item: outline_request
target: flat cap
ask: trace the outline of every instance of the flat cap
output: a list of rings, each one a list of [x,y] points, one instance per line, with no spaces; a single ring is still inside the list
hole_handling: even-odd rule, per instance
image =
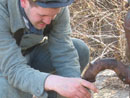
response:
[[[73,0],[33,0],[36,4],[44,8],[58,8],[67,6],[73,3],[75,1]]]

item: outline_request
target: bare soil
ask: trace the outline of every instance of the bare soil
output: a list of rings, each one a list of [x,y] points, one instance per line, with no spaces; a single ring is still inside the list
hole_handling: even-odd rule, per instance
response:
[[[129,85],[123,83],[117,76],[114,71],[109,70],[105,70],[105,71],[99,73],[96,79],[95,85],[96,85],[99,90],[99,92],[94,94],[93,93],[93,98],[130,98],[129,94],[130,90]]]

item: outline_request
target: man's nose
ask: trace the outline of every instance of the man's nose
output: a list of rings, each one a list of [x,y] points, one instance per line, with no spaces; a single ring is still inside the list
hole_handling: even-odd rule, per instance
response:
[[[47,24],[50,24],[52,19],[51,17],[47,17],[43,19],[43,22]]]

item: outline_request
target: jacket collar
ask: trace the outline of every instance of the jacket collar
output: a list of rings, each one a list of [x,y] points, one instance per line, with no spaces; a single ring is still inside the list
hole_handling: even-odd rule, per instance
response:
[[[19,6],[19,2],[21,1],[17,0],[8,0],[8,7],[10,18],[11,32],[15,32],[19,30],[20,29],[25,28],[25,24],[23,20],[23,18],[20,12]]]

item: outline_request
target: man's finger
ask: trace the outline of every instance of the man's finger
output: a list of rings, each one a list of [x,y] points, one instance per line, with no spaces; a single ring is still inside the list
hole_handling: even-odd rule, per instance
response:
[[[87,88],[88,88],[97,93],[98,91],[98,90],[95,85],[87,81],[82,79],[81,81],[81,85],[82,85]]]
[[[86,97],[84,93],[83,95],[83,93],[79,91],[79,92],[76,93],[76,96],[79,98],[90,98],[88,96]]]
[[[91,92],[87,90],[87,89],[82,86],[79,88],[79,91],[84,94],[84,98],[91,98]]]

